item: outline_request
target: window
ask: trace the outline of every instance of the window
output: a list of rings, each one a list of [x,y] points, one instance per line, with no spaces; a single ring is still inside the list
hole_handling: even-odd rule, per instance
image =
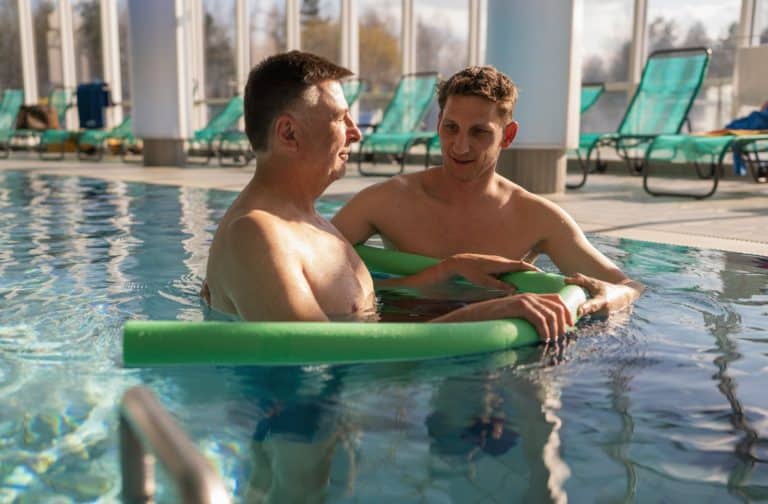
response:
[[[752,44],[757,45],[768,45],[768,0],[757,0],[756,5],[753,29],[753,37]]]
[[[75,74],[78,83],[89,82],[96,80],[104,80],[102,49],[101,12],[99,0],[77,0],[72,3],[73,26],[75,50]]]
[[[56,2],[49,0],[32,0],[32,13],[34,36],[36,66],[39,93],[41,97],[49,95],[54,88],[63,87],[62,51],[60,21]]]
[[[468,19],[468,0],[414,0],[414,15],[416,19],[416,71],[438,71],[442,77],[447,77],[466,66],[468,62],[468,34],[469,30]]]
[[[370,87],[359,97],[360,123],[370,123],[375,121],[379,113],[385,108],[400,77],[402,64],[402,53],[400,37],[402,14],[400,2],[382,2],[375,0],[360,0],[358,5],[359,21],[359,51],[360,77],[368,81]]]
[[[583,6],[583,30],[582,40],[583,48],[582,71],[582,81],[587,82],[626,82],[629,78],[629,59],[632,33],[633,15],[633,0],[585,0]]]
[[[303,0],[301,6],[301,45],[303,49],[324,57],[335,63],[340,63],[341,32],[340,21],[340,9],[339,0]]]
[[[236,30],[236,9],[234,0],[204,0],[203,7],[203,23],[205,74],[205,98],[228,98],[236,94],[236,72],[235,59],[236,46],[235,42]],[[199,91],[193,94],[199,96]]]
[[[19,26],[18,5],[16,0],[0,0],[0,59],[3,63],[0,67],[0,91],[8,88],[19,89],[23,88],[22,76],[21,53]]]
[[[250,23],[250,34],[249,38],[250,48],[250,63],[252,67],[265,58],[273,54],[284,51],[286,47],[286,27],[285,4],[283,0],[257,0],[251,3],[249,15]]]

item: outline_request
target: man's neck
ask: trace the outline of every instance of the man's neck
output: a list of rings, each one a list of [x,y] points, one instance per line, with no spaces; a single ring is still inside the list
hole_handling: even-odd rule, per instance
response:
[[[485,200],[497,196],[498,190],[497,176],[495,172],[490,172],[485,176],[479,178],[466,181],[458,179],[452,176],[441,167],[433,169],[432,178],[432,187],[439,199],[443,200],[449,203],[456,204],[469,201]]]
[[[303,213],[312,214],[315,210],[315,201],[328,185],[316,180],[311,180],[307,177],[308,171],[302,170],[298,163],[289,162],[270,158],[259,160],[258,166],[249,186],[255,192],[271,196],[274,201],[280,202],[281,206],[291,207]]]

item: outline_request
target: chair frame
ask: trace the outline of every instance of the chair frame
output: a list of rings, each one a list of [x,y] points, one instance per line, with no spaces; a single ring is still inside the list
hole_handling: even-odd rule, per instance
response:
[[[704,68],[699,77],[695,92],[691,94],[684,112],[674,132],[679,132],[686,123],[690,124],[688,116],[703,83],[711,55],[711,49],[701,46],[694,47],[657,50],[650,54],[645,65],[640,82],[624,112],[622,119],[616,131],[597,138],[587,149],[586,156],[582,157],[580,149],[577,149],[577,159],[582,172],[581,180],[574,184],[566,184],[567,189],[578,189],[585,185],[590,171],[590,162],[592,153],[596,151],[595,169],[599,170],[605,166],[600,160],[599,149],[606,147],[613,147],[621,159],[625,161],[630,174],[639,175],[644,172],[645,156],[637,157],[632,157],[629,151],[649,145],[658,134],[620,134],[621,130],[628,118],[638,97],[648,70],[648,63],[655,57],[672,54],[702,53],[708,56]]]
[[[387,155],[393,156],[395,160],[399,163],[399,170],[393,173],[384,173],[367,171],[362,168],[363,161],[368,153],[374,166],[376,163],[376,152],[364,153],[363,150],[366,142],[371,136],[376,134],[378,124],[374,125],[358,125],[361,127],[369,127],[373,128],[373,132],[369,135],[365,135],[359,144],[358,155],[358,172],[363,176],[393,176],[404,173],[405,167],[405,163],[408,152],[413,146],[425,143],[429,141],[434,132],[423,132],[425,135],[416,135],[407,141],[402,148],[401,152]],[[395,92],[406,78],[413,77],[429,76],[439,79],[439,72],[417,72],[402,75],[395,90]],[[422,123],[434,101],[434,93],[429,106],[422,110],[418,118],[418,123]],[[389,102],[381,118],[385,118],[393,105],[394,93],[393,98]],[[409,133],[417,133],[415,130]]]

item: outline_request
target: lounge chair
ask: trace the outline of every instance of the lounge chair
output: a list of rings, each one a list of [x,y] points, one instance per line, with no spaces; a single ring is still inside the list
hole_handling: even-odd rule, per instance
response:
[[[208,123],[205,127],[199,130],[195,131],[193,138],[189,140],[189,144],[188,155],[193,157],[202,157],[202,160],[189,160],[190,163],[199,164],[207,164],[217,153],[217,148],[221,137],[224,133],[234,129],[244,112],[243,105],[243,98],[240,96],[234,96],[226,105],[223,110],[212,119]]]
[[[366,155],[374,161],[377,153],[393,155],[400,165],[399,171],[386,175],[395,175],[404,171],[405,158],[411,147],[417,144],[429,142],[434,135],[434,131],[420,131],[423,119],[434,102],[438,75],[435,71],[403,75],[398,83],[393,97],[386,108],[381,121],[373,126],[373,132],[365,135],[360,143],[358,159],[358,170],[361,175],[382,175],[382,173],[363,171],[362,166],[363,159]]]
[[[79,160],[101,161],[105,148],[105,143],[109,140],[117,140],[121,141],[120,153],[124,159],[129,144],[131,145],[135,143],[135,139],[132,129],[132,118],[129,116],[124,119],[122,123],[110,130],[99,130],[91,129],[82,131],[77,138],[76,148]]]
[[[23,91],[12,89],[6,89],[3,94],[2,102],[0,102],[0,158],[8,158],[10,154],[10,142],[14,135],[18,112],[23,102]]]
[[[344,95],[348,105],[350,107],[357,101],[361,93],[368,88],[368,83],[366,80],[357,78],[345,79],[341,84]]]
[[[580,188],[585,184],[591,168],[590,163],[594,152],[596,166],[601,167],[599,149],[606,147],[612,147],[626,163],[631,173],[642,174],[646,150],[656,136],[663,134],[674,134],[679,133],[688,116],[690,109],[703,81],[712,51],[706,47],[693,48],[660,50],[652,53],[647,60],[640,83],[631,100],[617,131],[613,133],[584,133],[580,135],[579,147],[576,152],[582,174],[581,180],[574,184],[565,184],[568,189]]]
[[[583,114],[595,104],[606,88],[603,83],[582,83],[580,98],[580,114]]]
[[[581,88],[580,103],[580,113],[583,114],[595,104],[606,88],[603,83],[583,83]],[[425,162],[425,168],[428,168],[430,163],[431,152],[436,151],[440,151],[441,147],[439,137],[436,133],[427,143]]]
[[[48,100],[48,107],[55,111],[57,122],[56,127],[43,130],[19,130],[16,137],[27,138],[34,137],[39,139],[35,148],[41,160],[58,160],[63,159],[65,152],[67,143],[74,138],[75,132],[65,129],[66,113],[73,105],[73,95],[69,90],[62,88],[55,88],[50,94]],[[57,152],[52,156],[46,155],[50,152]]]

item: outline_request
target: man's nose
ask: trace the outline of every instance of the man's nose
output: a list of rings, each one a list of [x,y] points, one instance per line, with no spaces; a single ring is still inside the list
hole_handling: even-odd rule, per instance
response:
[[[454,154],[463,154],[469,151],[469,140],[466,134],[460,132],[455,138],[453,148]]]
[[[361,141],[362,134],[360,130],[353,119],[348,115],[347,118],[347,138],[349,143],[353,143]]]

